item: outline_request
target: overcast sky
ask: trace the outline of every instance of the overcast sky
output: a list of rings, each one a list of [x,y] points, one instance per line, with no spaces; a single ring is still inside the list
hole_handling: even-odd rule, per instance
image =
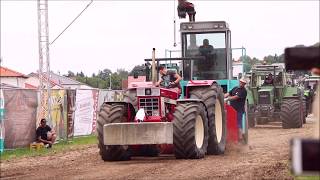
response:
[[[83,14],[55,43],[50,46],[50,52],[51,70],[65,74],[69,70],[76,72],[82,71],[89,76],[107,67],[113,71],[119,68],[132,69],[134,65],[145,63],[143,59],[151,57],[152,47],[156,48],[157,57],[165,57],[165,49],[173,49],[173,17],[176,10],[173,0],[163,1],[95,1]],[[319,41],[319,1],[195,1],[189,1],[194,3],[197,11],[196,21],[214,21],[223,20],[228,22],[232,33],[232,47],[239,47],[244,46],[247,50],[247,54],[259,58],[271,54],[282,54],[285,47],[292,46],[299,44],[312,45]],[[1,1],[1,56],[3,60],[2,65],[26,74],[38,70],[38,45],[37,0],[29,1]],[[54,39],[90,1],[49,1],[49,26],[50,40]],[[177,38],[179,42],[179,23],[187,19],[177,20]]]

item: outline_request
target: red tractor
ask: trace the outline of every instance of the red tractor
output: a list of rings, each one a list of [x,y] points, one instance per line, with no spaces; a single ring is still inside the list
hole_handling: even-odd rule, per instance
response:
[[[182,53],[182,58],[166,59],[158,59],[152,58],[152,82],[137,82],[129,84],[128,90],[125,95],[124,101],[120,102],[106,102],[102,105],[97,123],[97,128],[99,144],[100,154],[103,160],[108,161],[112,161],[127,160],[136,155],[151,156],[155,156],[161,153],[173,153],[176,158],[195,159],[202,158],[207,154],[223,154],[225,150],[227,139],[231,141],[238,141],[238,131],[235,110],[229,105],[224,103],[224,93],[238,85],[238,81],[232,79],[231,37],[231,33],[226,22],[221,21],[207,22],[193,22],[195,13],[190,12],[190,9],[184,9],[180,7],[180,9],[185,10],[189,15],[192,15],[191,22],[181,23],[180,29],[181,33]],[[182,65],[181,75],[184,79],[180,83],[182,89],[180,94],[167,88],[157,87],[154,86],[156,79],[155,63],[164,60],[177,60],[181,61]],[[206,54],[203,54],[204,50],[201,50],[201,44],[205,38],[213,43],[214,49]],[[247,130],[246,121],[245,117],[242,125],[246,126],[243,129]]]

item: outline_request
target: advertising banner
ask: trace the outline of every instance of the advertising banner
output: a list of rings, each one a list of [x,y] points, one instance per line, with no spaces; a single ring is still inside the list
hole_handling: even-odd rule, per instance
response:
[[[76,90],[70,90],[72,89],[68,90],[67,91],[67,138],[71,138],[73,137],[74,127],[74,122],[75,106],[76,94]]]
[[[2,153],[4,149],[4,142],[5,134],[4,119],[4,98],[2,89],[0,89],[0,153]]]
[[[75,110],[74,129],[74,136],[87,135],[91,134],[93,130],[93,124],[94,118],[93,120],[94,112],[94,102],[93,91],[91,90],[77,90],[76,93],[76,101],[75,106],[76,106]]]
[[[37,91],[33,90],[23,89],[12,89],[8,90],[3,90],[3,93],[5,101],[5,108],[6,112],[5,117],[5,129],[7,130],[5,134],[5,148],[12,148],[23,147],[28,146],[31,142],[35,141],[36,126],[37,110],[38,101],[37,100]]]
[[[65,109],[65,90],[52,90],[51,93],[51,128],[55,131],[57,135],[57,139],[66,139],[66,135],[67,121],[66,122],[67,115]]]
[[[98,114],[98,102],[99,94],[99,90],[92,90],[93,98],[93,111],[94,109],[93,118],[92,128],[92,132],[93,134],[96,130],[96,125]]]

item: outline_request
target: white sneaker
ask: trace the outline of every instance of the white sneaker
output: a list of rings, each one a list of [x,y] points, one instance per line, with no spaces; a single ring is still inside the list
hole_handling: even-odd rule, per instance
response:
[[[45,144],[45,146],[43,147],[48,148],[49,146],[49,144]]]

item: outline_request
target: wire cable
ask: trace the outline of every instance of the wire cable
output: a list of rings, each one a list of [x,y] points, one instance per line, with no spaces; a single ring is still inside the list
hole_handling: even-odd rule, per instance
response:
[[[88,3],[86,7],[70,22],[72,23],[69,23],[69,24],[55,39],[49,44],[51,45],[66,31],[82,14],[93,2],[93,0],[91,0],[90,3]]]

